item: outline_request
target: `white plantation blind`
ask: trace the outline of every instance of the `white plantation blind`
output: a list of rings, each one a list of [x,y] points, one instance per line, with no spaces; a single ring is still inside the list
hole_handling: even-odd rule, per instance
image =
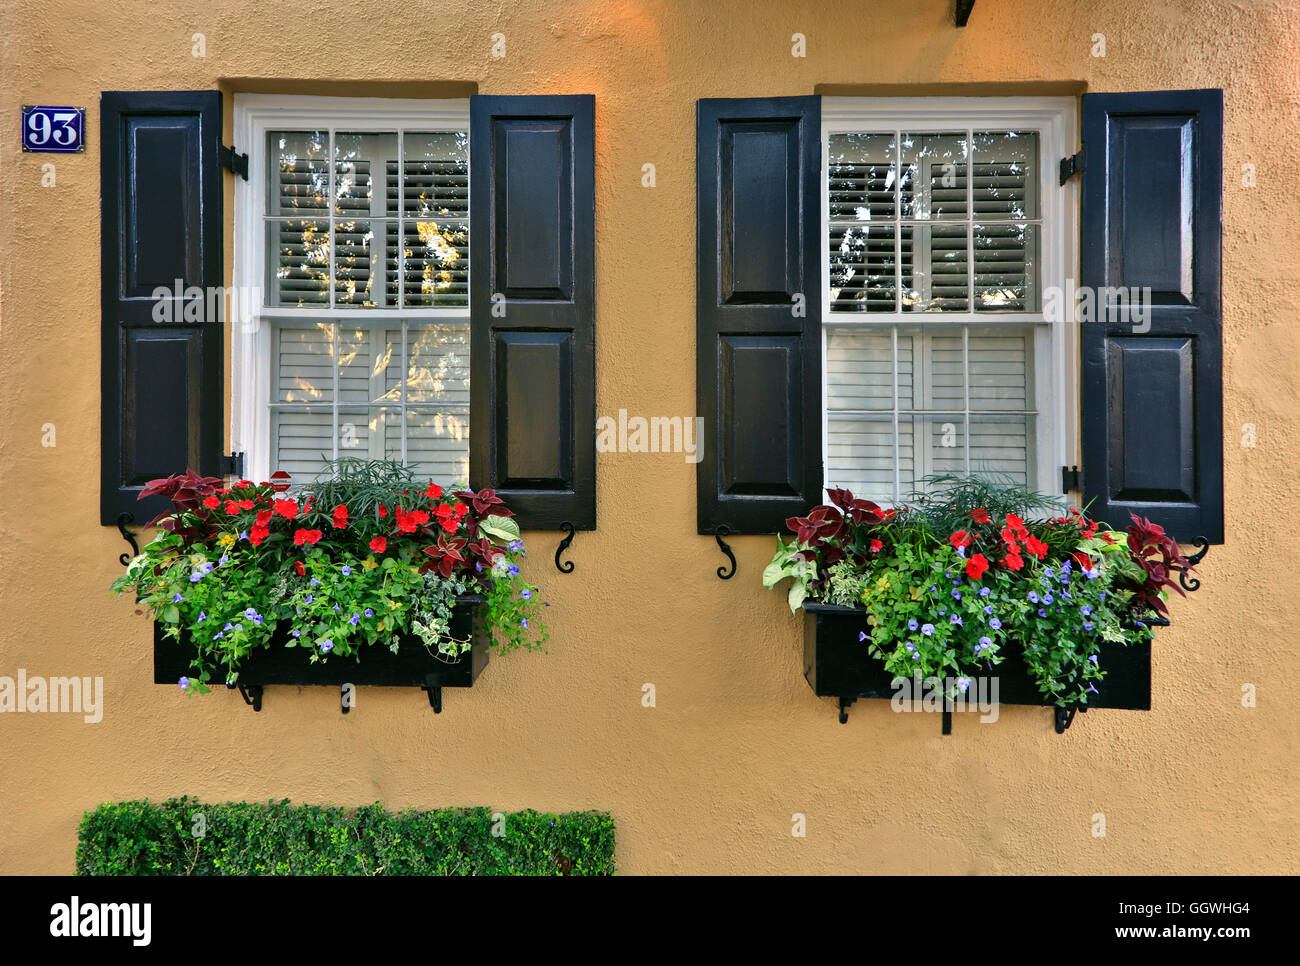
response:
[[[296,483],[312,479],[326,461],[347,456],[402,459],[420,475],[447,485],[467,482],[469,416],[468,227],[468,134],[466,130],[344,131],[321,125],[318,130],[268,131],[265,200],[265,298],[270,336],[269,468],[287,470]]]
[[[1041,335],[1037,326],[998,324],[992,314],[1033,314],[1040,310],[1039,136],[1036,132],[981,129],[915,132],[899,126],[891,130],[830,133],[827,138],[826,224],[829,286],[825,332],[826,483],[881,502],[897,502],[921,487],[921,479],[934,474],[994,473],[1036,487],[1038,417],[1035,369]],[[919,313],[935,320],[915,325]]]

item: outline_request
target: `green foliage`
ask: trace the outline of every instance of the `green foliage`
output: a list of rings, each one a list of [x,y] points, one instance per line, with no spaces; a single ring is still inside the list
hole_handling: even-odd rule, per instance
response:
[[[206,805],[188,797],[157,803],[138,801],[104,804],[82,816],[75,862],[78,875],[614,875],[614,824],[608,813],[590,811],[556,814],[525,811],[494,815],[487,807],[387,813],[378,803],[354,810],[279,802]]]

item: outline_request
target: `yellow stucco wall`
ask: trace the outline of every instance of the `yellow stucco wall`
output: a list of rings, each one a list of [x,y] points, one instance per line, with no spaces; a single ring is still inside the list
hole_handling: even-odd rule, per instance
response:
[[[952,0],[837,2],[425,2],[358,6],[349,2],[1,0],[3,94],[0,98],[0,674],[103,675],[106,712],[97,726],[70,715],[0,715],[0,873],[72,872],[77,819],[101,800],[193,794],[209,800],[287,798],[314,803],[610,809],[618,824],[618,864],[626,872],[1300,872],[1296,843],[1296,538],[1300,276],[1300,10],[1296,0],[978,1],[967,29],[952,27]],[[1045,709],[1006,708],[994,726],[960,716],[946,739],[934,715],[894,715],[886,702],[859,702],[845,727],[802,680],[800,623],[758,581],[772,538],[737,538],[738,578],[719,582],[714,542],[695,533],[695,470],[678,455],[600,455],[597,532],[577,535],[570,577],[552,568],[553,534],[533,535],[532,575],[551,599],[552,653],[494,659],[472,692],[451,691],[436,717],[419,691],[362,690],[356,713],[341,717],[335,690],[270,689],[261,715],[225,691],[195,700],[153,683],[149,623],[107,592],[125,543],[99,524],[99,95],[100,90],[254,88],[254,78],[341,81],[321,93],[421,92],[411,82],[468,82],[484,93],[591,93],[596,96],[598,413],[694,413],[694,110],[697,97],[807,94],[819,85],[1051,84],[1051,89],[1225,88],[1224,309],[1227,541],[1206,559],[1201,592],[1172,606],[1176,625],[1156,641],[1152,712],[1099,711],[1057,737]],[[89,146],[85,156],[22,155],[17,140],[21,103],[85,105]],[[491,59],[490,34],[507,35],[507,58]],[[807,35],[807,59],[790,56],[791,33]],[[657,165],[658,188],[640,187],[643,163]],[[40,187],[44,161],[57,163],[57,187]],[[1239,186],[1245,162],[1258,166],[1258,188]],[[1241,707],[1242,684],[1258,686],[1258,708]],[[791,814],[807,815],[807,838],[791,837]],[[1107,35],[1106,58],[1089,56],[1093,33]],[[656,684],[657,708],[641,706],[643,683]],[[206,58],[191,56],[193,33],[206,34]],[[1241,446],[1242,424],[1255,424],[1257,447]],[[44,423],[55,423],[57,446],[41,446]],[[1092,816],[1106,814],[1107,836],[1093,837]]]

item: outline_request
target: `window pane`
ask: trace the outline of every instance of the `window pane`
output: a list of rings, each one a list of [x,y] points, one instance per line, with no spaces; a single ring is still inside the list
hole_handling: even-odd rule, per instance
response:
[[[835,228],[830,227],[830,294],[831,310],[838,312],[893,312],[897,310],[896,297],[897,286],[896,269],[895,230],[892,226]]]
[[[271,130],[267,136],[268,175],[267,196],[267,214],[300,217],[324,217],[328,216],[327,199],[329,194],[327,156],[329,135],[327,131],[287,132]]]
[[[468,132],[459,131],[426,133],[408,132],[404,133],[403,202],[403,216],[415,218],[468,218]]]
[[[394,341],[387,342],[384,329],[370,326],[342,325],[339,334],[339,398],[341,403],[363,403],[391,401],[400,405],[400,383],[390,395],[387,384],[386,371],[390,364],[400,364],[401,342],[400,328],[394,332]]]
[[[1037,132],[975,132],[974,137],[974,160],[975,168],[974,203],[975,217],[985,220],[1036,219],[1039,215],[1038,193],[1039,163],[1039,141]]]
[[[830,136],[828,146],[828,183],[829,215],[831,221],[874,222],[889,222],[895,218],[897,163],[897,152],[894,134],[838,134]]]
[[[1040,257],[1039,228],[1035,225],[1007,223],[1003,224],[974,224],[974,230],[976,311],[1038,312],[1040,303],[1040,285],[1038,279],[1038,265]]]
[[[329,305],[330,242],[328,222],[323,220],[279,220],[266,222],[267,279],[266,286],[268,304],[274,306],[319,307]]]
[[[826,487],[845,487],[859,497],[884,502],[891,502],[895,499],[893,422],[891,414],[877,417],[845,416],[830,413],[828,420]],[[912,476],[912,439],[910,421],[901,421],[898,452],[904,477],[908,479]]]
[[[893,359],[892,340],[888,329],[864,331],[837,328],[828,330],[826,357],[826,404],[829,410],[892,410],[894,405],[893,390]]]
[[[1035,467],[1035,416],[996,416],[984,415],[970,419],[970,464],[972,472],[991,474],[1008,477],[1013,482],[1033,488],[1037,486]]]
[[[275,336],[275,401],[289,403],[331,403],[333,399],[333,326],[327,322],[310,326],[277,326]]]
[[[903,218],[920,220],[941,219],[963,219],[967,217],[967,163],[969,159],[968,137],[965,132],[934,134],[903,134],[901,146],[902,167],[901,196]]]
[[[407,384],[408,400],[412,403],[438,403],[449,408],[462,407],[468,414],[469,399],[469,321],[440,324],[410,325],[408,332],[407,357],[408,361]]]
[[[335,133],[335,214],[342,217],[363,218],[393,216],[397,215],[395,194],[390,197],[387,188],[387,171],[397,158],[397,135],[393,133]]]
[[[468,479],[468,456],[469,420],[468,413],[459,414],[422,410],[407,410],[407,464],[413,467],[418,475],[444,484],[465,483]]]
[[[271,435],[272,443],[271,464],[272,470],[283,470],[291,474],[293,483],[302,483],[313,479],[324,462],[332,458],[334,445],[333,414],[331,409],[312,409],[308,410],[273,410],[271,416]]]
[[[911,257],[910,273],[905,279],[903,306],[905,311],[929,312],[950,311],[967,311],[969,307],[969,281],[967,256],[968,240],[967,227],[963,225],[916,225],[908,232],[910,244],[906,247]]]
[[[379,283],[375,273],[381,270],[382,258],[379,254],[383,246],[382,237],[376,245],[373,228],[377,222],[336,219],[334,233],[334,301],[336,306],[359,307],[375,307]]]
[[[406,221],[403,226],[405,267],[403,278],[403,293],[405,305],[419,307],[444,306],[463,306],[468,304],[468,222],[448,219],[423,218]]]

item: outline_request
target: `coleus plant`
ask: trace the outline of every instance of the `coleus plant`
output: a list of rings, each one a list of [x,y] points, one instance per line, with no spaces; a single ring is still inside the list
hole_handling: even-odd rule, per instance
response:
[[[148,483],[140,497],[160,495],[170,499],[173,509],[153,521],[159,531],[112,587],[118,593],[132,588],[173,638],[186,633],[199,650],[194,675],[181,681],[186,690],[203,690],[218,667],[224,681],[237,681],[239,663],[253,648],[268,646],[277,628],[290,627],[289,646],[304,648],[307,661],[357,655],[368,644],[395,648],[411,633],[450,660],[470,645],[449,636],[451,609],[459,596],[472,592],[486,596],[486,624],[499,649],[542,648],[547,637],[536,587],[522,579],[520,564],[526,554],[512,511],[491,489],[448,491],[433,481],[418,485],[409,469],[390,461],[341,460],[331,465],[331,475],[291,493],[287,474],[279,473],[263,484],[244,479],[231,484],[190,471]]]

